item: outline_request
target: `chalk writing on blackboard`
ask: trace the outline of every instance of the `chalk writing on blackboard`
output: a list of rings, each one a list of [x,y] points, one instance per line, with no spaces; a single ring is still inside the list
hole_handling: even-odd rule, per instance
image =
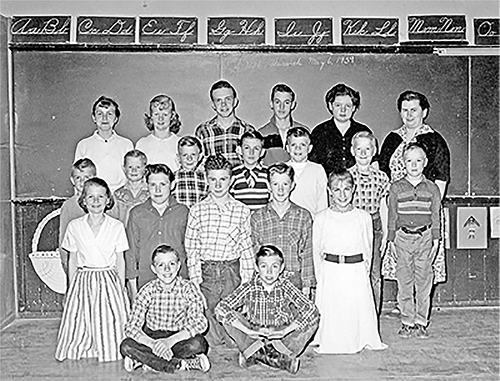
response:
[[[190,44],[197,43],[197,18],[159,17],[140,18],[140,42],[153,43],[188,43]]]
[[[330,18],[319,19],[305,18],[299,19],[275,19],[275,43],[278,45],[288,44],[289,45],[325,45],[332,44],[332,19]]]
[[[10,29],[13,42],[68,42],[70,37],[70,16],[42,16],[18,17],[14,16]]]
[[[394,44],[399,42],[399,19],[361,18],[342,18],[342,44]]]
[[[129,17],[118,18],[116,17],[85,17],[78,17],[77,26],[77,42],[92,42],[97,43],[102,42],[133,43],[135,40],[135,18]]]
[[[208,44],[265,44],[265,20],[262,18],[240,18],[232,17],[230,18],[209,18],[208,23]]]
[[[500,45],[500,19],[496,18],[497,19],[474,19],[475,40],[475,44],[480,45]]]
[[[408,35],[410,40],[413,39],[419,40],[423,39],[428,40],[437,40],[441,39],[452,40],[461,40],[465,39],[466,27],[465,16],[408,16]]]

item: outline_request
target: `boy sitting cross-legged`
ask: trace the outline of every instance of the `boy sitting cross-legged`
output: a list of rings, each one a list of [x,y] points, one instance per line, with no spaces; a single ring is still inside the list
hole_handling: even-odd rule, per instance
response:
[[[149,369],[171,373],[177,370],[186,370],[197,369],[205,372],[209,370],[210,363],[206,355],[208,351],[208,343],[201,333],[205,331],[208,325],[207,320],[203,313],[203,299],[196,286],[177,275],[181,266],[179,254],[171,247],[166,245],[160,245],[153,251],[151,269],[156,278],[145,285],[139,292],[134,301],[131,316],[125,327],[125,333],[127,338],[123,340],[120,350],[124,358],[125,369],[130,372],[142,365],[145,370]]]
[[[273,245],[263,245],[256,255],[255,274],[249,282],[243,284],[230,295],[223,299],[217,306],[215,310],[217,319],[222,322],[225,329],[236,343],[240,351],[239,360],[240,366],[246,367],[257,361],[275,368],[286,370],[293,374],[298,372],[299,364],[299,356],[318,327],[319,321],[319,313],[315,305],[298,289],[291,283],[283,272],[285,266],[282,252]],[[245,311],[245,316],[241,311]]]

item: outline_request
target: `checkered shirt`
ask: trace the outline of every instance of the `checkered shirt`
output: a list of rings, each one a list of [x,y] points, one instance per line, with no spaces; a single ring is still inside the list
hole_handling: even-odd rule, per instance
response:
[[[208,325],[207,319],[204,315],[202,297],[196,286],[193,285],[190,281],[177,277],[172,289],[168,290],[160,279],[155,279],[146,284],[139,292],[133,304],[132,311],[129,319],[125,326],[125,333],[127,337],[137,340],[145,323],[148,328],[152,330],[161,330],[176,331],[185,330],[189,332],[191,336],[202,333],[207,329]]]
[[[281,275],[276,282],[273,289],[269,292],[264,289],[262,282],[257,273],[251,280],[251,281],[241,285],[231,294],[222,300],[216,307],[215,312],[217,319],[223,323],[229,324],[237,319],[238,314],[237,310],[242,309],[247,311],[246,316],[250,323],[259,327],[278,327],[287,326],[296,321],[299,330],[306,330],[319,322],[319,313],[315,305],[285,277]]]
[[[379,211],[381,200],[388,195],[390,185],[390,181],[387,175],[383,172],[371,166],[370,165],[368,174],[361,174],[357,166],[353,166],[347,170],[352,174],[356,188],[353,198],[353,205],[357,208],[361,209],[371,214],[373,214]]]
[[[196,129],[195,134],[203,143],[205,156],[221,154],[230,162],[232,167],[234,167],[242,163],[240,158],[236,151],[240,139],[244,132],[248,130],[254,129],[254,127],[241,119],[237,118],[232,125],[225,129],[219,126],[217,121],[217,117],[214,118],[201,124]]]
[[[189,214],[185,238],[185,246],[187,253],[187,262],[190,280],[199,285],[202,281],[201,262],[206,261],[228,261],[240,258],[240,274],[243,282],[249,281],[254,271],[254,255],[252,247],[250,224],[250,209],[240,202],[229,196],[229,200],[223,205],[218,205],[210,194],[205,199],[191,207]]]
[[[304,287],[314,287],[316,283],[313,263],[312,240],[312,218],[310,213],[306,209],[292,203],[282,219],[270,204],[254,212],[251,217],[252,240],[255,252],[263,245],[270,244],[276,246],[283,252],[285,263],[285,269],[300,273],[302,281]]]
[[[135,196],[132,191],[128,182],[124,185],[116,190],[114,192],[113,197],[114,195],[115,204],[113,208],[108,212],[109,215],[118,219],[126,226],[130,210],[135,206],[141,204],[146,201],[149,197],[149,192],[148,187],[144,179],[140,188]]]
[[[172,193],[178,202],[184,204],[190,208],[191,206],[205,198],[208,193],[208,185],[205,172],[202,168],[197,168],[194,170],[186,170],[179,168],[174,174],[174,180],[172,184]]]
[[[270,188],[267,175],[268,173],[266,168],[259,164],[254,169],[248,169],[243,164],[233,168],[232,179],[232,184],[230,189],[230,193],[236,200],[240,201],[246,205],[252,210],[256,210],[263,207],[268,203],[270,196]]]

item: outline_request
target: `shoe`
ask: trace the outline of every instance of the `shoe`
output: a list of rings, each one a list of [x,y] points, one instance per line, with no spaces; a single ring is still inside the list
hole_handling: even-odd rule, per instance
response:
[[[300,364],[300,360],[297,358],[293,358],[284,355],[285,357],[289,357],[284,361],[284,366],[282,369],[287,371],[292,374],[296,374],[298,372]]]
[[[246,369],[248,368],[247,360],[243,354],[240,351],[238,359],[238,363],[241,368]]]
[[[210,368],[210,362],[208,358],[205,354],[200,354],[191,359],[182,359],[181,361],[181,365],[180,369],[183,370],[200,370],[204,372],[207,372]]]
[[[159,371],[145,364],[142,364],[142,370],[148,372],[159,373]]]
[[[393,309],[384,316],[387,316],[389,318],[400,318],[401,314],[400,310],[396,307]]]
[[[403,323],[399,331],[398,330],[398,335],[403,338],[407,338],[411,337],[412,331],[415,328]]]
[[[132,372],[137,369],[141,367],[142,364],[140,362],[136,361],[131,358],[127,356],[125,357],[124,358],[124,367],[127,372]]]
[[[416,324],[415,331],[415,336],[420,339],[425,339],[429,338],[429,335],[427,331],[425,326],[418,324]]]

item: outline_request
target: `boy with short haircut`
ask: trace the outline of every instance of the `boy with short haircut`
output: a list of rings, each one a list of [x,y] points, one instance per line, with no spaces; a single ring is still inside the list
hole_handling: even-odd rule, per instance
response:
[[[316,281],[314,271],[312,245],[312,218],[310,212],[290,201],[290,195],[295,185],[293,168],[284,163],[276,163],[269,167],[268,172],[270,187],[272,196],[269,204],[253,213],[251,217],[252,239],[255,253],[261,246],[270,244],[277,247],[283,252],[285,267],[292,283],[309,298],[311,288],[316,286]]]
[[[285,162],[291,159],[285,148],[286,144],[288,130],[293,127],[308,127],[296,121],[292,117],[292,112],[297,105],[295,92],[287,84],[275,84],[271,92],[270,107],[273,112],[273,115],[268,123],[258,130],[264,137],[264,146],[266,153],[263,160],[263,164],[267,166],[279,162]]]
[[[205,297],[207,305],[206,313],[208,318],[210,327],[207,338],[211,346],[225,343],[231,346],[231,341],[220,324],[214,317],[214,308],[221,299],[229,294],[242,283],[249,281],[253,273],[254,254],[252,250],[252,245],[250,227],[250,210],[242,203],[234,199],[229,193],[229,189],[231,181],[231,163],[221,155],[207,157],[205,166],[209,187],[209,194],[205,199],[191,207],[185,237],[185,242],[188,260],[189,277],[192,282],[199,287]]]
[[[204,154],[206,158],[210,155],[222,154],[230,163],[232,168],[240,164],[241,161],[236,151],[239,140],[245,131],[255,129],[252,125],[238,118],[235,113],[236,108],[239,102],[235,88],[228,82],[224,80],[219,80],[213,84],[210,90],[210,96],[212,109],[217,113],[212,119],[201,124],[195,129],[195,136],[200,139],[204,147]]]
[[[324,169],[321,165],[308,160],[308,156],[312,148],[310,136],[310,132],[305,128],[301,127],[294,127],[289,130],[287,134],[287,151],[290,155],[291,159],[287,164],[294,168],[295,176],[295,187],[290,197],[291,201],[302,207],[306,208],[314,218],[314,215],[328,206],[327,185],[327,176]]]
[[[197,369],[205,372],[209,370],[210,363],[206,355],[208,351],[208,344],[202,333],[207,329],[208,323],[203,313],[203,299],[195,285],[177,275],[182,264],[178,253],[172,247],[165,245],[160,245],[153,252],[151,260],[151,270],[156,277],[145,285],[139,292],[134,302],[131,315],[125,327],[126,338],[121,342],[120,351],[124,358],[125,369],[130,372],[142,365],[143,369],[172,373],[176,370],[186,370]]]
[[[186,254],[184,240],[189,209],[184,205],[179,204],[171,194],[171,183],[173,179],[173,172],[164,164],[151,164],[146,167],[145,177],[150,196],[145,202],[136,206],[131,209],[126,229],[130,250],[125,253],[126,269],[126,277],[129,281],[132,300],[142,286],[155,277],[151,270],[149,258],[154,249],[161,244],[166,244],[173,247],[179,255],[181,263],[180,275],[187,279]]]
[[[423,171],[427,163],[426,151],[417,143],[410,143],[405,149],[403,155],[407,173],[406,177],[391,184],[388,199],[388,235],[387,240],[392,243],[397,255],[396,274],[398,285],[398,304],[401,311],[401,317],[402,325],[397,334],[402,337],[410,337],[413,331],[417,338],[428,338],[427,328],[430,305],[430,296],[433,280],[432,264],[435,258],[438,246],[440,231],[440,222],[439,215],[441,198],[439,189],[435,183],[425,178]]]
[[[112,210],[108,212],[109,215],[118,219],[126,226],[131,208],[146,201],[149,197],[149,190],[144,178],[147,162],[147,157],[142,151],[136,150],[131,150],[124,155],[123,170],[128,181],[121,187],[114,191],[113,195],[115,200],[115,204]]]
[[[236,343],[240,351],[239,358],[239,365],[245,368],[257,361],[275,368],[286,370],[293,374],[297,373],[299,366],[299,356],[317,329],[319,322],[319,313],[315,305],[293,285],[283,273],[285,267],[283,255],[279,249],[271,245],[264,245],[256,254],[255,274],[249,282],[243,284],[230,295],[223,299],[216,307],[216,316]],[[245,316],[240,312],[243,308],[246,312]]]
[[[62,266],[67,274],[68,268],[68,258],[69,252],[63,249],[61,245],[68,225],[71,220],[84,216],[85,212],[78,203],[78,200],[82,192],[85,181],[96,176],[96,168],[91,159],[83,158],[78,160],[73,164],[70,179],[74,190],[74,194],[62,204],[60,216],[59,235],[59,252]]]
[[[75,153],[75,161],[81,158],[87,157],[93,161],[97,169],[97,176],[105,180],[112,192],[120,187],[127,181],[122,169],[122,164],[123,158],[126,153],[134,148],[133,144],[130,140],[119,135],[115,132],[115,128],[119,121],[121,115],[118,103],[112,99],[103,95],[94,102],[92,109],[92,119],[96,126],[95,132],[89,137],[82,139],[77,145]]]
[[[241,138],[237,151],[244,163],[233,168],[232,182],[230,193],[236,200],[240,201],[246,205],[253,211],[261,208],[267,204],[270,196],[267,170],[260,164],[260,160],[265,153],[263,146],[263,137],[258,131],[252,130],[244,133]]]
[[[377,315],[380,316],[382,302],[381,255],[384,251],[386,239],[387,225],[387,202],[386,200],[390,185],[390,180],[386,174],[370,164],[372,159],[377,153],[377,142],[376,138],[372,133],[365,131],[360,131],[352,137],[351,152],[355,159],[356,164],[348,170],[354,178],[355,190],[352,203],[356,207],[371,214],[373,226],[373,251],[370,276]]]
[[[178,202],[184,204],[189,208],[206,197],[208,193],[208,186],[201,156],[202,148],[201,142],[195,136],[183,136],[178,143],[178,159],[180,163],[180,168],[174,172],[174,180],[172,184],[172,193]]]

